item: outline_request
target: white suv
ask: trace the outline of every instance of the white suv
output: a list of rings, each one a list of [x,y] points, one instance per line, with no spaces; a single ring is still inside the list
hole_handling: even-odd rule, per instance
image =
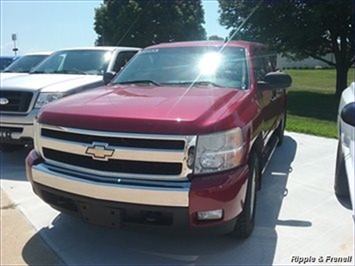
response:
[[[355,96],[354,91],[355,83],[353,82],[348,88],[343,91],[340,102],[339,106],[338,119],[338,139],[339,137],[337,156],[336,164],[335,185],[335,193],[339,196],[344,196],[349,197],[354,211],[354,158],[354,133],[355,125],[354,121],[355,113]]]
[[[68,49],[55,52],[41,63],[28,75],[6,79],[1,82],[0,93],[0,120],[1,142],[1,149],[3,152],[17,150],[27,144],[32,144],[33,138],[33,127],[34,119],[39,109],[46,104],[66,96],[103,85],[109,81],[141,48],[119,47],[94,47],[92,48],[82,48]]]

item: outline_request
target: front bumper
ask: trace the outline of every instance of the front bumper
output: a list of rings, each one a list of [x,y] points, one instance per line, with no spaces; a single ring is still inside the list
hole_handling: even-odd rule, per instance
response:
[[[233,230],[238,214],[242,211],[246,192],[248,170],[248,166],[240,167],[234,170],[214,175],[196,177],[187,182],[167,182],[147,183],[126,184],[123,180],[114,185],[105,183],[80,179],[80,175],[74,172],[70,173],[66,170],[47,165],[33,150],[26,159],[26,172],[36,194],[55,209],[77,215],[89,222],[114,226],[130,225],[159,226],[165,228],[172,228],[204,230],[212,229],[220,233],[225,233]],[[223,209],[223,219],[215,221],[197,221],[197,212],[215,210]]]
[[[39,109],[33,109],[31,112],[25,115],[8,115],[0,114],[1,143],[18,144],[32,144],[33,142],[34,128],[33,123]]]
[[[186,182],[177,186],[166,187],[154,186],[151,182],[149,186],[143,184],[135,185],[127,184],[123,181],[117,181],[117,184],[110,184],[80,179],[79,177],[64,171],[57,167],[51,166],[42,163],[37,165],[33,165],[31,171],[33,182],[74,194],[97,199],[118,202],[139,204],[179,207],[188,207],[188,196],[190,184]]]

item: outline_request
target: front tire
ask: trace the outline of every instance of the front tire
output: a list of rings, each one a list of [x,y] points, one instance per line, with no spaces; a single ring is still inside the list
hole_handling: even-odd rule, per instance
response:
[[[248,163],[249,167],[249,173],[246,197],[243,210],[239,216],[236,224],[234,233],[237,237],[242,238],[248,238],[251,234],[254,228],[255,224],[255,214],[257,190],[259,177],[260,173],[259,168],[259,163],[257,155],[253,153],[250,158]]]
[[[343,153],[341,149],[341,142],[339,139],[338,143],[337,154],[336,164],[335,177],[335,181],[334,186],[335,194],[340,197],[349,197],[349,188],[348,184],[347,175],[345,167],[345,161]]]

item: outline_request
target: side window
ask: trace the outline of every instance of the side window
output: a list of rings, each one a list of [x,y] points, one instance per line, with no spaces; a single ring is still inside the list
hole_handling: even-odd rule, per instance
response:
[[[260,50],[254,50],[253,63],[254,69],[254,73],[257,80],[258,81],[259,81],[263,80],[266,74],[266,71]]]
[[[113,67],[113,71],[117,73],[118,72],[122,69],[121,68],[125,66],[126,64],[138,51],[121,51],[123,52],[119,52],[117,56]]]
[[[275,66],[273,61],[272,55],[266,54],[268,53],[264,50],[259,50],[259,49],[254,51],[254,56],[253,60],[254,70],[255,75],[258,81],[260,81],[264,79],[266,74],[270,72],[274,71]]]
[[[271,51],[265,50],[264,53],[263,57],[264,63],[268,74],[269,73],[275,71],[276,65],[276,60],[275,55],[270,52]]]

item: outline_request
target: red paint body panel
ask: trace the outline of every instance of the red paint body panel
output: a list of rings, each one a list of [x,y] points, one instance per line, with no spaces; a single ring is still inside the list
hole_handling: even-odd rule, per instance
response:
[[[195,226],[210,226],[229,221],[236,217],[243,209],[243,206],[246,193],[247,183],[249,173],[248,166],[244,165],[236,169],[221,173],[208,176],[202,176],[193,178],[189,195],[189,205],[190,225]],[[196,218],[196,213],[200,211],[216,210],[219,209],[224,209],[224,215],[222,220],[205,223],[198,222]]]
[[[39,118],[40,123],[59,126],[94,130],[118,132],[185,135],[207,134],[213,132],[228,130],[237,126],[243,126],[249,119],[243,119],[242,115],[248,106],[243,106],[243,100],[249,93],[235,89],[195,87],[191,88],[185,87],[163,87],[130,85],[132,86],[111,86],[99,88],[88,92],[67,97],[43,108],[40,113]]]

